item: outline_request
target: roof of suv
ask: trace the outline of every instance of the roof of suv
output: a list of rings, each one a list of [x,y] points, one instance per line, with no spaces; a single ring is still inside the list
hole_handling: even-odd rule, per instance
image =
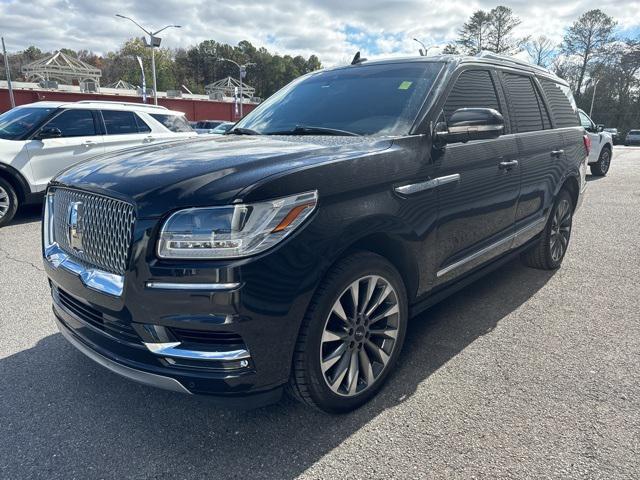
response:
[[[24,107],[60,108],[79,109],[83,108],[131,111],[139,111],[149,113],[172,115],[184,115],[184,112],[170,110],[165,107],[161,106],[130,102],[102,101],[82,100],[84,101],[73,102],[51,101],[44,101],[21,105],[17,108]]]
[[[353,66],[396,63],[419,62],[442,62],[455,65],[466,63],[472,63],[476,64],[481,63],[506,67],[513,68],[549,78],[564,85],[568,85],[566,81],[559,77],[549,69],[519,59],[504,55],[496,54],[492,52],[483,51],[478,54],[473,56],[463,55],[439,55],[426,57],[422,56],[384,58],[370,61],[364,60]],[[352,65],[334,67],[327,70],[346,68],[352,67]]]

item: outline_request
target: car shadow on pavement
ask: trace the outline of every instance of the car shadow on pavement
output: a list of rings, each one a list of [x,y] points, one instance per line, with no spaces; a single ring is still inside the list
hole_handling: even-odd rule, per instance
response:
[[[0,360],[0,376],[3,386],[0,419],[4,432],[0,441],[0,477],[13,479],[42,477],[53,478],[295,478],[384,411],[409,401],[422,382],[479,338],[491,332],[503,318],[519,308],[550,280],[554,273],[526,268],[514,260],[412,320],[409,327],[406,343],[395,372],[379,395],[361,409],[347,415],[331,416],[307,408],[287,398],[275,405],[248,411],[221,409],[212,405],[206,397],[190,397],[141,386],[121,378],[96,365],[68,344],[60,334],[50,335],[31,348]],[[469,376],[470,388],[483,381]],[[517,314],[508,320],[518,321]]]
[[[19,225],[33,222],[40,221],[42,217],[43,205],[42,203],[36,203],[38,204],[27,205],[19,208],[14,218],[6,225]]]

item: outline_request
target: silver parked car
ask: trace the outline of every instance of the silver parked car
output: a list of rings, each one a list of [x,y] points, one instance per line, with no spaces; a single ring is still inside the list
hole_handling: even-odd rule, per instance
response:
[[[640,130],[634,129],[628,132],[626,137],[625,140],[625,145],[640,145]]]

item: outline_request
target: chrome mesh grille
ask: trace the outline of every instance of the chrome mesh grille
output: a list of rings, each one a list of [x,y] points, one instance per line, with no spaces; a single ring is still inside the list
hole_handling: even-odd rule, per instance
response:
[[[135,214],[133,205],[122,201],[98,195],[58,187],[53,193],[53,239],[59,246],[63,250],[86,265],[119,275],[124,275],[126,269],[135,220]],[[81,218],[83,234],[81,251],[76,250],[70,245],[69,232],[69,211],[70,205],[75,202],[82,202],[83,209]]]

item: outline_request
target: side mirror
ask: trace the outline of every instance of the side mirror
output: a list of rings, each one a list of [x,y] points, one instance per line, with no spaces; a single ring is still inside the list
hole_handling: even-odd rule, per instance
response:
[[[488,108],[462,108],[455,111],[450,117],[448,122],[439,122],[436,126],[435,136],[438,142],[442,144],[461,142],[467,142],[473,140],[484,140],[497,138],[504,133],[504,117],[496,110]]]
[[[36,138],[40,139],[57,138],[62,137],[62,133],[60,129],[55,127],[50,127],[44,126],[38,133],[36,137]]]
[[[604,131],[605,125],[603,124],[598,124],[596,128],[598,133],[599,133]]]

